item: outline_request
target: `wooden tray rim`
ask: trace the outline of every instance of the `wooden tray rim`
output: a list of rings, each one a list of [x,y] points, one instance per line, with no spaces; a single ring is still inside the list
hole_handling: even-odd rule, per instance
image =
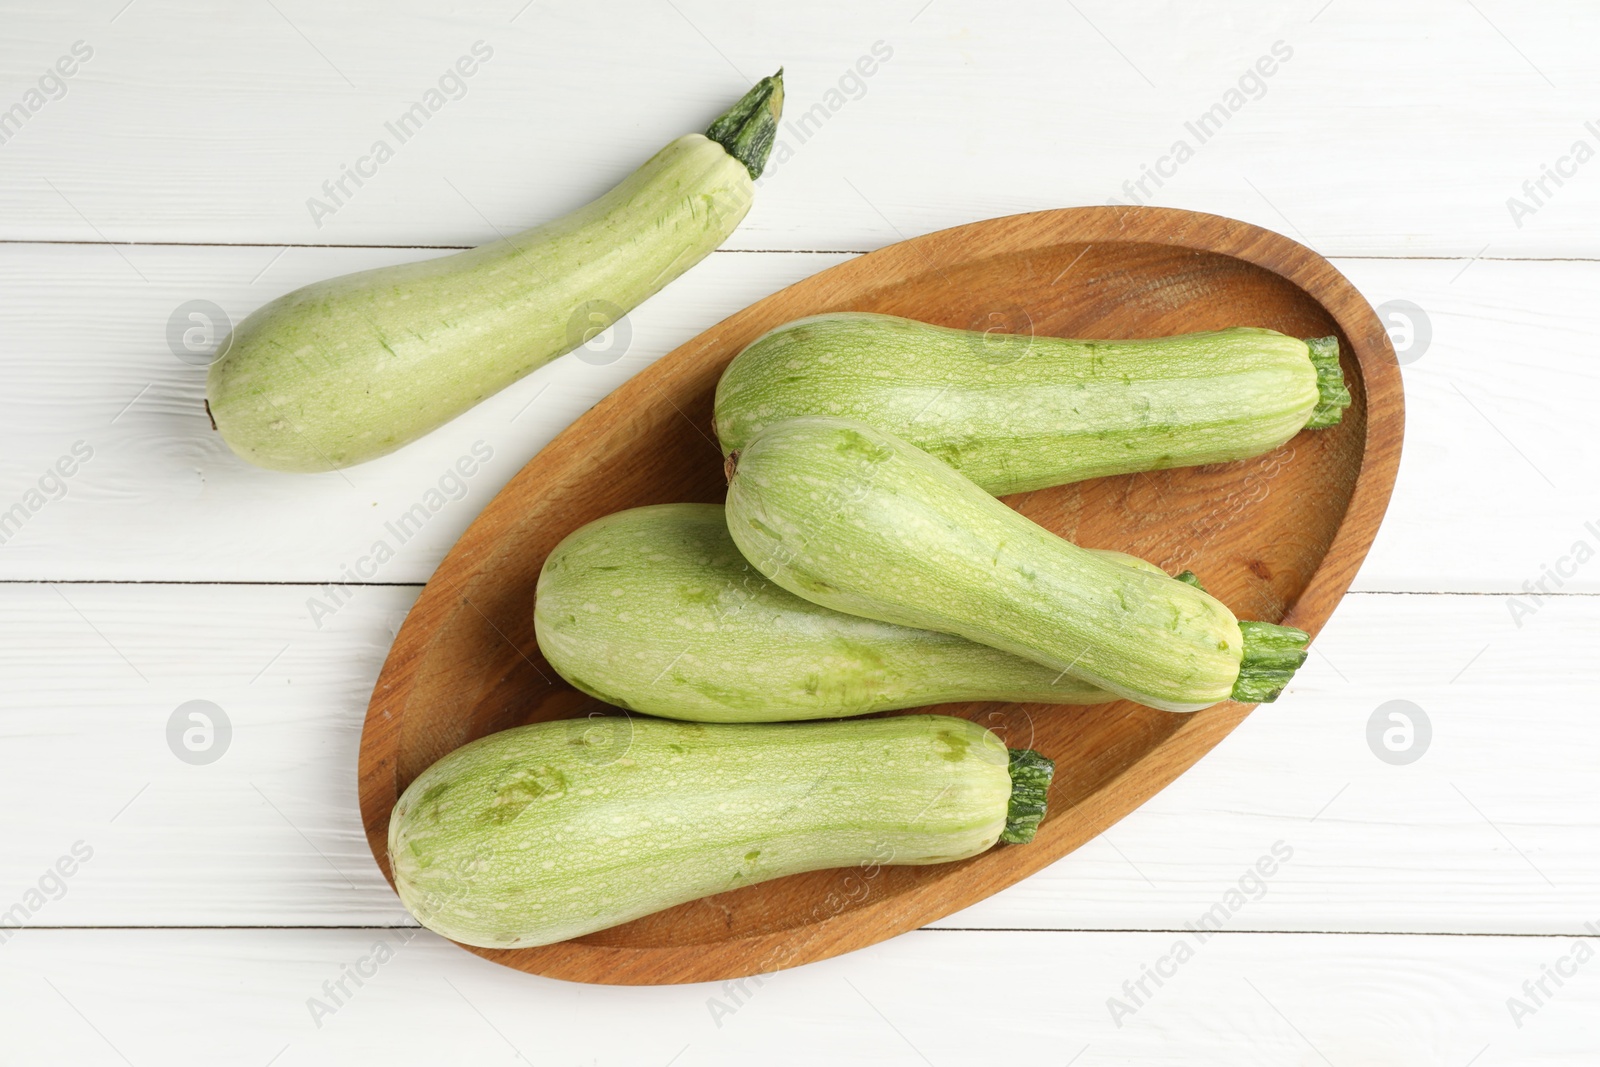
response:
[[[1316,571],[1282,620],[1316,635],[1342,597],[1371,546],[1394,485],[1402,446],[1404,405],[1400,371],[1386,328],[1351,283],[1322,256],[1283,235],[1237,220],[1174,208],[1112,206],[1052,209],[968,223],[889,245],[819,272],[753,303],[656,360],[563,430],[507,483],[447,554],[407,615],[376,683],[363,726],[358,771],[360,805],[370,848],[383,875],[393,884],[386,853],[388,815],[398,797],[394,753],[401,716],[420,665],[450,612],[461,609],[460,590],[477,576],[479,562],[492,556],[498,542],[485,540],[491,516],[518,504],[520,486],[550,448],[576,445],[608,424],[613,410],[643,401],[685,360],[730,324],[777,299],[805,294],[812,302],[826,301],[828,291],[891,265],[882,288],[911,281],[953,263],[997,253],[1017,254],[1062,243],[1140,243],[1165,245],[1233,257],[1291,281],[1327,311],[1350,342],[1366,393],[1367,421],[1360,468],[1335,536]],[[668,984],[737,978],[819,960],[897,935],[958,911],[999,890],[981,880],[944,878],[803,926],[705,945],[634,947],[588,944],[580,939],[534,949],[496,950],[462,946],[495,962],[553,978],[615,984]],[[1076,831],[1060,850],[1031,849],[1017,881],[1056,861],[1103,832],[1182,774],[1242,721],[1252,707],[1229,702],[1188,717],[1177,730],[1073,807]],[[1208,238],[1202,246],[1186,240],[1197,229]],[[858,936],[865,923],[874,926],[870,938]]]

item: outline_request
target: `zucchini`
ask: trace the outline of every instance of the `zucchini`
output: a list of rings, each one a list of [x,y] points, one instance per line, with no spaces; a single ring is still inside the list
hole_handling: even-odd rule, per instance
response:
[[[817,604],[885,622],[952,633],[1073,674],[1128,699],[1169,711],[1195,711],[1225,699],[1272,701],[1304,659],[1307,634],[1292,628],[1237,620],[1227,607],[1194,584],[1107,560],[1054,535],[989,495],[959,473],[909,442],[859,421],[815,416],[776,422],[733,456],[726,515],[731,535],[746,558],[769,580]]]
[[[544,722],[492,734],[446,755],[409,785],[392,811],[388,836],[389,866],[402,902],[423,925],[460,943],[497,949],[541,945],[601,930],[686,901],[789,874],[836,867],[940,863],[978,855],[999,841],[1028,842],[1043,815],[1053,763],[1029,749],[1008,751],[996,735],[965,719],[916,715],[866,720],[803,724],[711,725],[618,716]]]
[[[1109,475],[1237,460],[1271,451],[1303,429],[1335,425],[1350,400],[1340,372],[1337,337],[1304,341],[1266,329],[1240,328],[1142,340],[1086,341],[1020,334],[976,333],[880,314],[832,313],[788,322],[751,343],[729,364],[716,389],[714,425],[725,455],[741,449],[768,424],[799,415],[852,417],[895,433],[944,461],[996,496]]]
[[[552,667],[579,690],[615,706],[654,715],[708,722],[748,722],[829,718],[956,701],[1019,701],[1081,705],[1115,700],[1115,696],[1063,672],[950,634],[900,626],[840,613],[801,598],[763,578],[748,564],[730,537],[721,505],[682,503],[635,508],[604,517],[573,532],[550,552],[537,582],[534,616],[538,647]],[[1128,565],[1155,568],[1141,560],[1114,553]]]
[[[422,436],[556,357],[582,344],[719,246],[744,217],[769,152],[782,102],[781,72],[762,81],[703,135],[689,134],[670,143],[607,194],[567,216],[497,242],[446,257],[356,273],[300,288],[258,309],[234,329],[208,372],[207,405],[214,425],[237,455],[260,466],[285,471],[325,471],[374,459]]]

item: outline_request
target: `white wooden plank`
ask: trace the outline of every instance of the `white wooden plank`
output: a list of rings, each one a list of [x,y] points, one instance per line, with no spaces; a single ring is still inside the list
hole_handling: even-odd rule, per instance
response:
[[[468,484],[376,577],[380,582],[420,582],[487,499],[531,453],[619,382],[718,318],[841,257],[837,254],[720,254],[632,317],[633,343],[617,363],[589,366],[569,357],[401,455],[337,477],[269,476],[234,461],[198,414],[201,374],[166,346],[168,315],[184,300],[209,299],[236,316],[302,281],[425,254],[401,245],[465,246],[584,203],[675,133],[705,124],[750,78],[787,64],[791,120],[820,104],[827,117],[765,183],[731,249],[845,251],[1005,212],[1128,198],[1124,189],[1279,40],[1295,51],[1152,200],[1245,218],[1298,237],[1329,255],[1478,257],[1416,262],[1344,258],[1339,262],[1375,304],[1408,299],[1425,308],[1432,342],[1406,368],[1410,437],[1395,503],[1357,588],[1600,593],[1589,396],[1596,263],[1507,262],[1504,257],[1596,257],[1600,164],[1586,163],[1537,198],[1522,190],[1582,140],[1600,147],[1593,105],[1598,10],[1575,1],[1538,5],[1243,0],[1219,8],[965,1],[450,5],[303,2],[220,10],[197,0],[123,0],[9,11],[0,37],[0,510],[60,488],[38,480],[83,440],[63,497],[0,543],[0,579],[314,581],[332,579],[481,440],[494,451]],[[1599,738],[1589,729],[1600,597],[1383,596],[1349,598],[1294,688],[1111,834],[940,926],[744,988],[585,988],[518,976],[411,929],[79,930],[96,926],[406,923],[367,854],[355,811],[354,762],[366,694],[415,589],[358,588],[351,603],[317,626],[306,611],[314,588],[277,586],[0,585],[0,801],[13,814],[0,860],[0,904],[47,928],[0,934],[0,1001],[8,1007],[4,1061],[17,1062],[934,1062],[1592,1064]],[[318,226],[306,206],[397,114],[482,39],[496,50],[410,146]],[[1226,923],[1229,929],[1545,934],[1544,938],[1180,931],[1219,904],[1275,842],[1294,849]],[[1420,761],[1383,763],[1368,746],[1368,719],[1384,701],[1413,700],[1432,716],[1432,744]],[[169,717],[185,701],[213,700],[228,712],[234,736],[219,760],[182,763],[167,743]],[[319,1026],[308,1005],[381,940],[401,947]],[[93,48],[64,96],[38,103],[29,89],[78,40]],[[1197,955],[1145,1001],[1121,988],[1190,938]],[[859,97],[836,106],[825,95],[862,56],[891,50]],[[5,245],[13,241],[255,242],[255,248]],[[2,119],[14,103],[31,112],[15,137]],[[286,252],[284,243],[387,246]],[[1119,1027],[1107,998],[1138,1007]]]
[[[1591,557],[1600,552],[1600,501],[1592,475],[1600,456],[1583,404],[1600,383],[1591,352],[1600,328],[1595,302],[1584,294],[1600,284],[1600,265],[1585,263],[1341,260],[1339,265],[1379,312],[1399,344],[1406,395],[1406,434],[1399,477],[1379,534],[1355,589],[1523,593],[1527,584],[1541,582],[1547,567],[1561,572],[1542,586],[1550,592],[1600,592],[1600,568],[1585,568],[1572,554]]]
[[[1113,3],[1011,3],[1002,15],[975,0],[855,0],[755,9],[700,0],[608,7],[499,0],[439,9],[419,2],[210,6],[197,0],[146,1],[125,12],[120,2],[39,6],[12,14],[0,50],[0,107],[29,104],[26,122],[0,148],[0,238],[460,245],[551,217],[595,196],[673,136],[702,127],[755,77],[786,66],[791,157],[775,169],[732,248],[862,249],[963,221],[1029,209],[1130,199],[1124,187],[1158,166],[1172,175],[1138,198],[1246,218],[1296,234],[1331,254],[1599,255],[1600,174],[1563,158],[1579,139],[1600,146],[1592,103],[1600,77],[1586,46],[1600,28],[1600,11],[1578,0],[1540,5],[1352,0],[1289,6],[1254,0],[1216,10],[1177,4],[1123,10]],[[385,129],[480,40],[494,53],[408,144]],[[395,153],[320,227],[306,203],[384,138]],[[29,98],[40,77],[79,40],[94,50],[57,99]],[[1515,220],[1506,202],[1556,165],[1570,172],[1527,217]],[[1205,140],[1187,127],[1220,103],[1227,120]],[[889,57],[859,82],[850,72],[876,46]],[[1169,156],[1180,138],[1194,151],[1179,165]],[[1264,56],[1272,75],[1249,81]],[[1275,43],[1290,58],[1270,67]]]
[[[203,407],[205,368],[174,356],[167,329],[175,310],[197,299],[211,300],[235,321],[269,298],[317,278],[440,253],[414,250],[155,247],[135,250],[144,281],[111,248],[0,245],[0,281],[14,297],[0,313],[0,363],[7,386],[0,400],[0,482],[6,495],[0,511],[21,500],[78,441],[93,454],[61,491],[53,484],[19,531],[1,527],[0,572],[4,577],[215,580],[336,580],[383,538],[396,555],[369,579],[420,582],[498,489],[556,433],[655,358],[756,299],[847,257],[836,254],[717,255],[627,318],[631,339],[619,350],[617,330],[593,342],[595,354],[588,363],[574,355],[548,365],[425,439],[382,459],[345,471],[310,476],[263,471],[238,460],[209,426]],[[386,528],[443,480],[450,501],[404,541]],[[475,449],[490,456],[461,487],[451,468]],[[96,293],[96,309],[85,310],[81,293]]]
[[[941,923],[946,926],[1184,928],[1244,881],[1251,901],[1227,922],[1232,928],[1565,933],[1581,931],[1592,916],[1600,869],[1586,854],[1599,842],[1600,738],[1589,723],[1599,665],[1588,651],[1600,637],[1600,600],[1589,596],[1552,599],[1519,630],[1496,597],[1357,594],[1342,602],[1288,691],[1275,704],[1262,706],[1198,765],[1098,840],[1035,876]],[[1422,754],[1410,764],[1390,763],[1379,754],[1396,709],[1427,728],[1391,741]],[[1249,870],[1280,841],[1295,854],[1260,888]]]
[[[1591,918],[1600,874],[1600,738],[1590,727],[1592,694],[1600,683],[1600,597],[1561,597],[1515,629],[1494,597],[1356,595],[1343,603],[1290,692],[1252,717],[1200,765],[1109,833],[1038,875],[943,923],[954,927],[1180,929],[1212,908],[1280,840],[1294,853],[1260,895],[1227,921],[1229,929],[1573,933]],[[95,851],[62,896],[29,918],[43,925],[367,924],[408,921],[374,866],[360,831],[354,774],[360,727],[370,687],[413,590],[366,587],[318,631],[308,618],[306,586],[14,585],[0,586],[0,732],[8,755],[0,806],[27,816],[9,821],[0,888],[15,899],[80,839]],[[1432,720],[1432,746],[1410,766],[1387,765],[1367,747],[1367,722],[1379,705],[1396,698],[1416,702]],[[190,766],[169,750],[165,732],[175,708],[195,699],[214,701],[232,721],[231,747],[210,765]],[[1056,753],[1063,777],[1072,774],[1071,754]]]
[[[424,932],[404,944],[394,930],[154,931],[29,931],[7,943],[0,992],[10,1009],[6,1051],[20,1063],[189,1063],[300,1064],[486,1062],[736,1065],[769,1062],[956,1064],[1006,1062],[1191,1065],[1377,1064],[1580,1065],[1593,1063],[1593,1018],[1600,1004],[1591,939],[1407,937],[1223,934],[1196,945],[1187,934],[916,933],[846,956],[747,982],[647,988],[581,986],[525,975],[480,960]],[[1144,978],[1148,997],[1122,989],[1159,964],[1170,975],[1158,986]],[[1550,995],[1524,1001],[1523,982],[1542,980]],[[1514,1020],[1507,1003],[1513,996],[1533,1009]],[[1569,973],[1559,987],[1543,973],[1559,964]],[[1181,965],[1170,955],[1178,939],[1192,948]],[[344,974],[358,967],[367,973],[359,987]],[[349,997],[322,988],[343,978]],[[1112,1018],[1112,999],[1131,1008]]]
[[[170,317],[190,300],[210,300],[235,319],[282,291],[323,276],[433,253],[405,250],[143,247],[123,251],[148,281],[107,247],[0,245],[0,382],[0,512],[16,504],[77,441],[94,451],[59,499],[41,505],[20,530],[0,528],[0,578],[332,581],[386,535],[384,523],[405,512],[479,441],[494,454],[466,484],[466,496],[441,510],[375,576],[380,581],[421,582],[496,489],[566,424],[656,357],[755,299],[845,258],[838,254],[717,254],[631,315],[627,353],[606,366],[567,356],[395,455],[344,472],[310,476],[259,471],[230,455],[202,414],[204,369],[176,358],[166,337]],[[1408,438],[1395,499],[1357,589],[1517,592],[1585,540],[1594,552],[1600,537],[1585,524],[1600,517],[1591,475],[1600,453],[1588,426],[1597,376],[1588,355],[1600,326],[1600,263],[1406,260],[1339,260],[1366,296],[1402,326],[1394,301],[1408,301],[1424,309],[1428,338],[1407,352]],[[1560,591],[1600,591],[1600,568],[1566,567]]]
[[[20,849],[0,883],[20,894],[80,839],[94,853],[71,880],[68,893],[29,922],[84,924],[206,923],[203,915],[236,911],[235,887],[266,905],[258,914],[267,923],[317,922],[327,907],[358,922],[405,921],[405,913],[377,870],[360,829],[355,774],[360,728],[372,684],[415,589],[382,587],[362,588],[319,629],[306,614],[311,587],[10,585],[0,589],[6,613],[34,636],[4,642],[3,736],[9,773],[0,784],[0,795],[29,817],[7,824]],[[212,740],[220,757],[206,765],[182,761],[168,740],[169,723],[181,704],[211,700],[231,727],[231,738]]]

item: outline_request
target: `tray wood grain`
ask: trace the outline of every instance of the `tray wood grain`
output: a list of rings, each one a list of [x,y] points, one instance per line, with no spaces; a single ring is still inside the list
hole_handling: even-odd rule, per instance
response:
[[[1239,325],[1265,326],[1299,336],[1339,335],[1353,402],[1339,427],[1301,434],[1270,455],[1235,463],[1103,479],[1006,498],[1023,514],[1079,544],[1134,552],[1173,571],[1190,567],[1240,616],[1292,623],[1316,635],[1346,590],[1373,540],[1394,483],[1404,430],[1401,378],[1385,328],[1355,288],[1325,259],[1286,237],[1238,221],[1175,209],[1098,207],[1049,211],[988,220],[904,241],[831,268],[757,302],[658,360],[572,424],[529,462],[481,514],[440,565],[398,634],[371,698],[359,754],[360,802],[370,847],[387,877],[386,832],[391,808],[408,783],[435,760],[469,740],[523,723],[590,713],[597,704],[564,683],[539,654],[532,627],[533,590],[547,552],[576,527],[622,508],[672,501],[720,502],[726,489],[710,419],[714,387],[725,365],[749,341],[789,319],[831,310],[876,311],[959,327],[1095,338],[1147,337]],[[936,866],[819,871],[748,886],[565,943],[522,950],[469,950],[523,971],[583,982],[655,984],[718,980],[781,969],[859,948],[946,916],[1022,879],[1098,835],[1188,769],[1241,721],[1251,708],[1230,702],[1186,716],[1118,702],[1086,709],[976,703],[922,709],[972,718],[1000,732],[1010,746],[1036,747],[1058,761],[1049,814],[1034,842]]]

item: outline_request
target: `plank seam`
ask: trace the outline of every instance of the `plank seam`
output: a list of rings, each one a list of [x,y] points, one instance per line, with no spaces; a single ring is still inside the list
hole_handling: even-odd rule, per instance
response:
[[[205,248],[262,248],[410,250],[424,251],[431,250],[462,251],[482,246],[471,244],[406,244],[396,245],[363,243],[333,244],[285,242],[159,241],[114,241],[54,239],[0,238],[0,245],[94,246],[122,248],[150,247]],[[713,254],[823,254],[862,255],[872,250],[841,249],[751,248],[717,248]]]
[[[261,587],[292,587],[317,589],[335,582],[341,587],[356,588],[425,588],[426,581],[402,582],[377,582],[345,581],[334,578],[316,580],[91,579],[0,578],[0,586],[19,585],[127,585],[172,586]],[[1344,596],[1486,597],[1525,596],[1524,590],[1494,590],[1472,591],[1447,590],[1348,590]],[[1600,591],[1568,591],[1539,594],[1546,599],[1587,598],[1600,597]]]
[[[96,246],[122,248],[153,247],[210,248],[340,249],[442,251],[463,251],[481,246],[474,244],[403,244],[397,245],[366,243],[330,244],[286,242],[158,241],[107,241],[39,238],[0,238],[0,245]],[[1331,254],[1325,257],[1333,262],[1365,260],[1407,262],[1464,262],[1600,263],[1600,256],[1499,256],[1477,255],[1389,255],[1373,253]],[[876,249],[818,248],[717,248],[712,253],[721,255],[738,254],[770,255],[775,254],[811,254],[864,255]]]
[[[40,925],[15,928],[13,934],[35,931],[53,932],[98,931],[293,931],[424,930],[418,924],[359,924],[337,925],[283,924],[154,924],[150,925],[110,924],[106,925]],[[1541,939],[1588,938],[1590,934],[1583,930],[1551,932],[1378,930],[1260,929],[1251,928],[1208,931],[1211,936],[1242,936],[1251,935],[1338,937],[1430,937],[1453,938]],[[1167,927],[964,927],[922,926],[908,933],[983,933],[1138,934],[1186,935],[1193,930]]]

